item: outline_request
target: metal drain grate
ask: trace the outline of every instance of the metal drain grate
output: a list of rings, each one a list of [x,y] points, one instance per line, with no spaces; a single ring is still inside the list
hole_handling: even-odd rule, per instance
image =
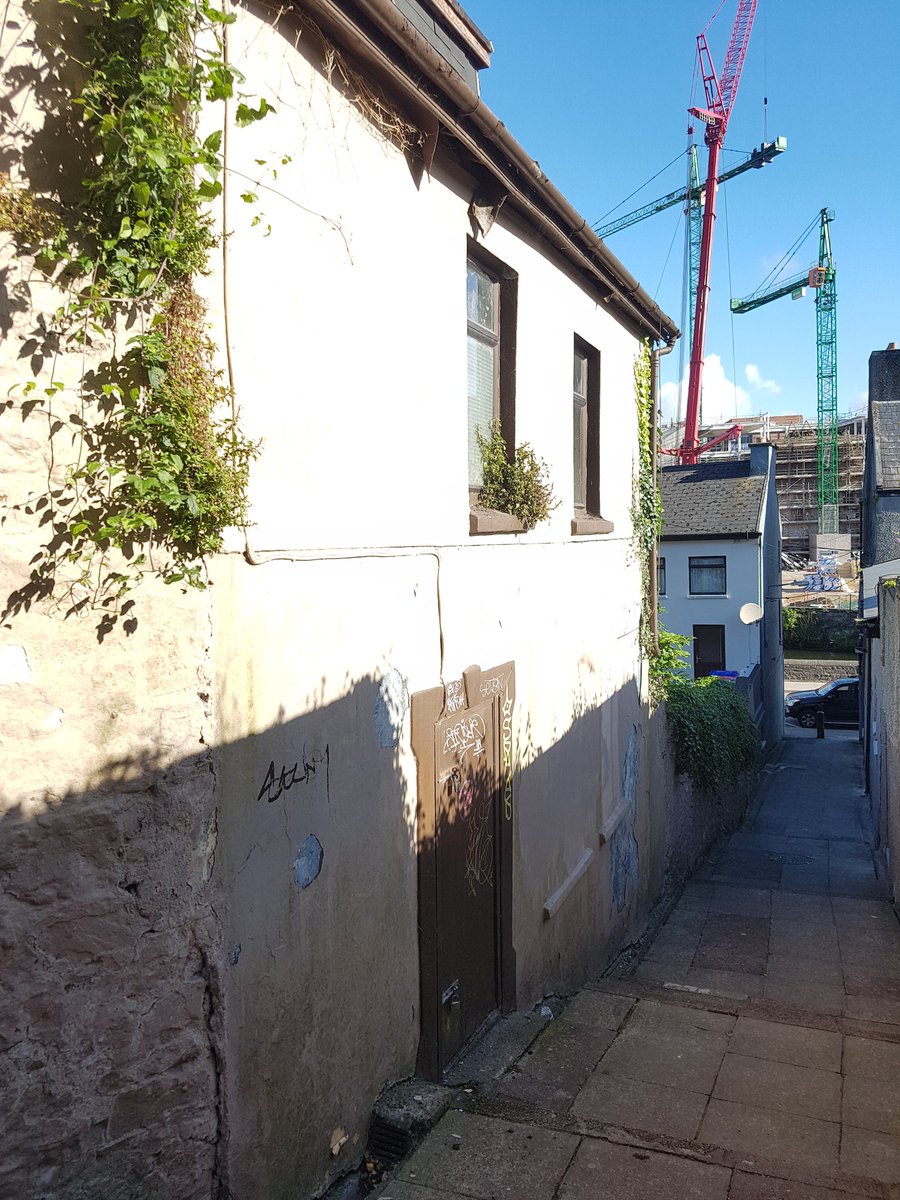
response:
[[[784,865],[810,865],[816,862],[816,858],[804,855],[785,853],[769,852],[766,856],[769,860],[777,864]]]
[[[369,1135],[368,1149],[370,1154],[382,1163],[391,1164],[399,1162],[411,1149],[413,1142],[410,1131],[390,1124],[376,1115],[372,1120]]]

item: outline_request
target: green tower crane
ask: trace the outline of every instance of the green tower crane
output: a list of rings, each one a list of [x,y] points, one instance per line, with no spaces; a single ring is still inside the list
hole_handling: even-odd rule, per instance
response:
[[[794,245],[799,245],[819,221],[819,252],[817,264],[805,273],[765,291],[765,283],[749,297],[730,300],[733,313],[745,313],[786,295],[800,298],[808,285],[816,291],[817,380],[817,435],[819,532],[838,534],[838,418],[837,395],[837,305],[836,272],[831,248],[830,225],[834,218],[834,211],[823,208]]]

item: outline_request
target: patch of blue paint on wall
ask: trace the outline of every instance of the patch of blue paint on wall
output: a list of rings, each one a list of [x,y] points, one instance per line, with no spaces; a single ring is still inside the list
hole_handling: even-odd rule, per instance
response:
[[[373,712],[376,735],[380,746],[384,748],[398,747],[404,717],[409,705],[409,697],[406,679],[397,670],[392,670],[381,680]]]
[[[293,865],[294,882],[301,889],[308,888],[315,880],[321,872],[324,856],[323,848],[315,835],[310,834],[307,838],[298,853]]]

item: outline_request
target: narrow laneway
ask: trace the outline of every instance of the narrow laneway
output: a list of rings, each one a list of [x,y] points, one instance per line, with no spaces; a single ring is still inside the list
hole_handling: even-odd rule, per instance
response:
[[[449,1196],[538,1200],[829,1200],[897,1196],[900,1187],[900,925],[875,870],[856,735],[836,733],[823,740],[800,730],[785,740],[766,768],[755,808],[716,859],[702,865],[636,970],[626,980],[601,980],[578,994],[516,1062],[493,1079],[479,1078],[447,1114],[381,1192],[383,1200],[435,1200]]]

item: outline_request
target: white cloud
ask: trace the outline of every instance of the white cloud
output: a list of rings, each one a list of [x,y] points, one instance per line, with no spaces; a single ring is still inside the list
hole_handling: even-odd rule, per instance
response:
[[[748,363],[745,367],[745,376],[748,382],[755,390],[777,395],[781,393],[782,388],[776,381],[768,379],[763,379],[757,365],[753,363]]]
[[[702,392],[702,419],[704,424],[721,422],[749,411],[749,394],[747,390],[727,378],[719,354],[709,354],[704,361]],[[673,382],[667,382],[660,387],[660,401],[664,421],[674,419],[678,408],[679,386]],[[686,367],[681,402],[681,416],[684,420],[687,399],[687,383],[688,369]]]

